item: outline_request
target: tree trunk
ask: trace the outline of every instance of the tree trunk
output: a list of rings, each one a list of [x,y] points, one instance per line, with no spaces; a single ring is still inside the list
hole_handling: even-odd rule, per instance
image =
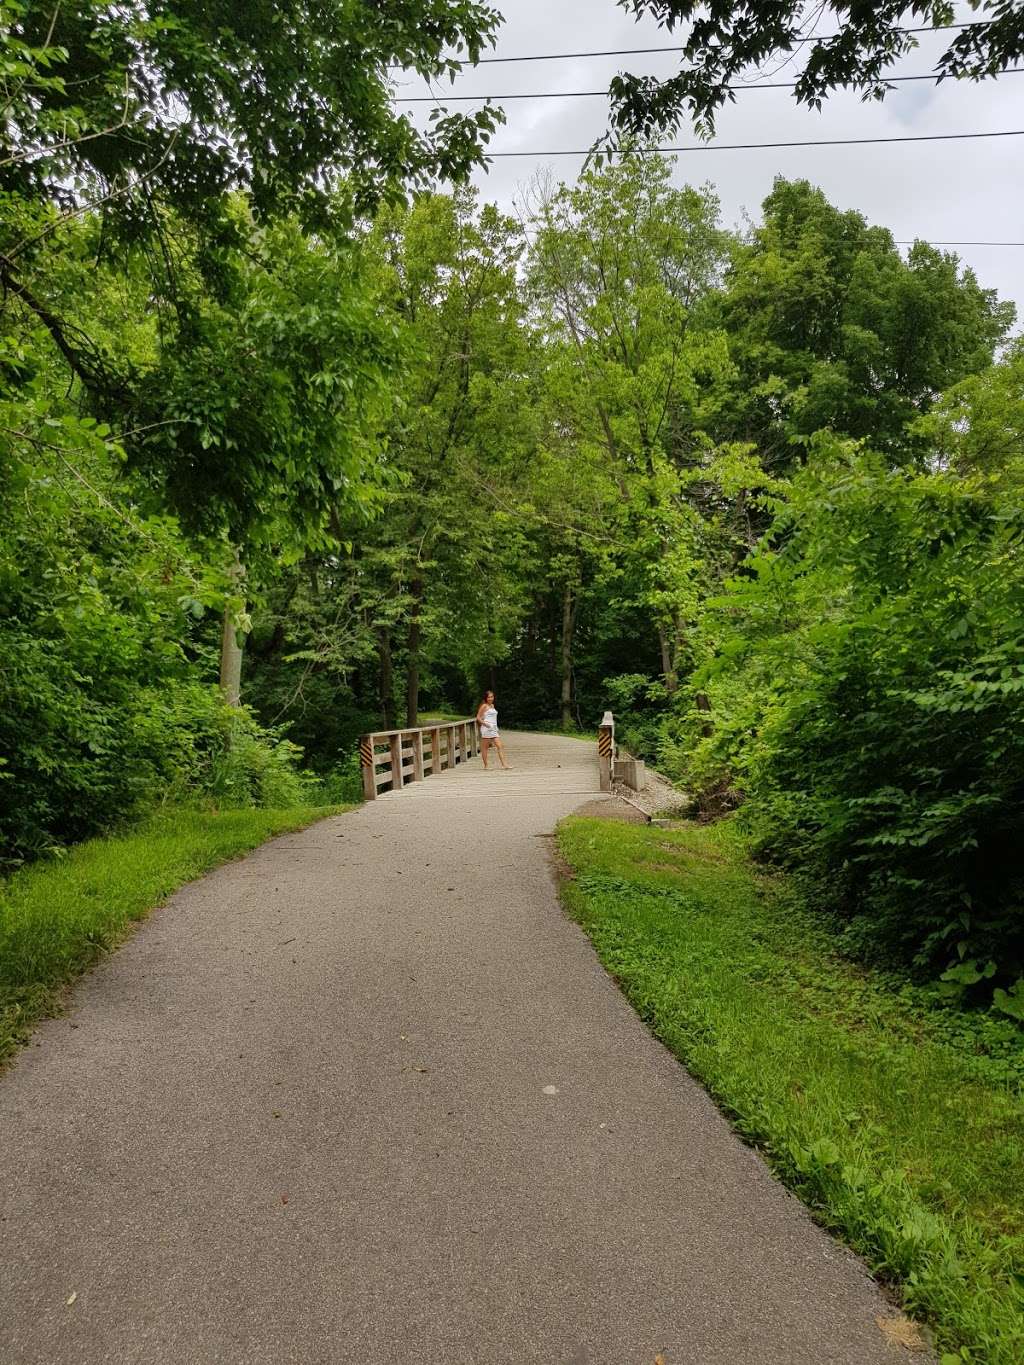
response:
[[[658,631],[662,668],[662,674],[666,690],[671,695],[677,690],[678,680],[672,648],[672,642],[664,627],[659,624]]]
[[[243,651],[243,645],[239,639],[241,631],[238,612],[230,603],[223,612],[220,658],[220,686],[228,705],[240,706],[240,691]],[[229,574],[236,588],[240,588],[245,574],[237,548],[234,553],[234,561]]]
[[[575,608],[571,584],[566,584],[563,595],[561,650],[561,723],[563,729],[569,729],[572,724],[572,650]]]
[[[384,729],[389,730],[396,728],[396,720],[394,698],[394,684],[390,632],[382,626],[378,631],[379,689],[379,703]]]
[[[713,727],[710,719],[711,711],[711,706],[710,701],[705,692],[699,690],[695,695],[695,700],[697,708],[701,713],[707,717],[702,723],[701,728],[701,732],[704,737],[709,737],[713,732]]]
[[[239,630],[235,613],[226,607],[223,615],[220,660],[220,687],[229,705],[240,706],[240,690],[243,648],[239,641]]]
[[[420,655],[421,633],[420,612],[424,588],[423,580],[415,577],[410,584],[411,605],[408,638],[408,654],[406,678],[406,726],[413,727],[418,726],[418,713],[420,678]]]

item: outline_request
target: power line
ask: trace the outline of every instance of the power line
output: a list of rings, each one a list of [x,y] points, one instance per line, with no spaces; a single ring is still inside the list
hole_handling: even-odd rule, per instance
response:
[[[922,238],[911,240],[894,239],[894,244],[898,245],[913,246],[918,241],[922,241],[932,246],[986,247],[1024,247],[1024,242],[962,241],[936,240]]]
[[[403,104],[421,103],[442,104],[453,102],[475,102],[483,100],[502,102],[518,100],[596,97],[609,97],[608,89],[598,90],[558,91],[493,95],[456,95],[395,97],[396,102]],[[723,89],[738,91],[780,89],[794,89],[798,83],[794,81],[725,85]],[[887,77],[887,83],[898,83],[922,81],[939,81],[952,78],[931,74]],[[1024,67],[1007,69],[992,75],[1024,74]]]
[[[987,132],[891,136],[867,138],[824,139],[734,144],[714,143],[683,146],[644,147],[637,149],[642,153],[677,154],[733,150],[774,149],[819,146],[839,146],[977,139],[1024,136],[1024,129]],[[485,153],[489,159],[506,158],[538,158],[568,156],[589,156],[597,152],[607,155],[619,153],[621,148],[592,148],[577,150],[519,151],[504,151]]]
[[[551,53],[503,57],[481,57],[475,62],[466,62],[467,67],[486,64],[563,60],[593,57],[639,55],[658,53],[678,53],[685,49],[680,45],[654,47],[561,53]],[[903,34],[934,33],[986,26],[978,23],[961,23],[957,24],[898,29],[892,31]],[[840,35],[832,34],[797,38],[793,41],[794,46],[826,41]]]

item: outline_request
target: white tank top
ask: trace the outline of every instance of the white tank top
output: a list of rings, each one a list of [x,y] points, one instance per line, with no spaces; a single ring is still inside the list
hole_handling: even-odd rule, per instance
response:
[[[481,733],[483,737],[494,737],[497,733],[497,709],[492,705],[486,707],[481,718]]]

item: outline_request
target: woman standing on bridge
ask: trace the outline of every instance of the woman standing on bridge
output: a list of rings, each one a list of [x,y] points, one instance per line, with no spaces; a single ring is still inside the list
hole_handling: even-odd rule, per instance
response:
[[[502,768],[507,769],[511,766],[506,761],[503,745],[499,734],[494,692],[489,690],[478,708],[476,719],[480,727],[481,753],[484,769],[488,769],[488,758],[490,746],[495,745]]]

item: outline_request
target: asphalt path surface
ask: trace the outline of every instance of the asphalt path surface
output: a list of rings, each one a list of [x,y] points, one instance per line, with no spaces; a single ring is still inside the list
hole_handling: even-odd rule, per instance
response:
[[[273,843],[181,890],[74,992],[67,1014],[43,1025],[0,1082],[0,1364],[5,1365],[284,1365],[528,1365],[872,1365],[901,1358],[877,1323],[895,1314],[857,1260],[828,1237],[730,1130],[706,1095],[643,1027],[556,901],[550,835],[558,820],[597,795],[595,746],[551,737],[508,735],[513,771],[482,772],[480,760]]]

